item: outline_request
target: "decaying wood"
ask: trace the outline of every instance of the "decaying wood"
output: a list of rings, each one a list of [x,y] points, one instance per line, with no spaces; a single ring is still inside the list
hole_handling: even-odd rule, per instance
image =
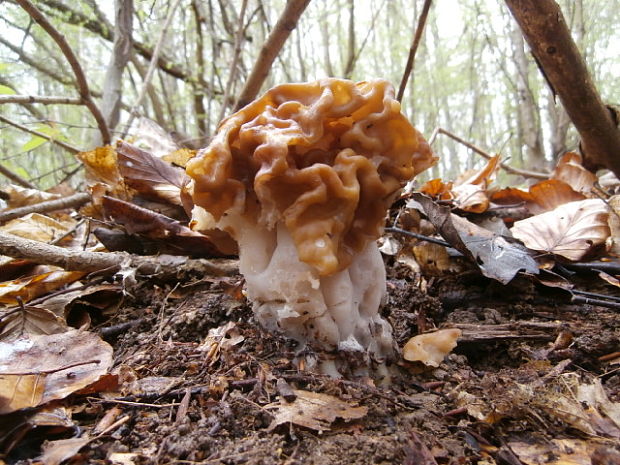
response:
[[[162,278],[178,276],[180,272],[202,275],[231,275],[237,273],[239,263],[235,260],[217,259],[208,260],[204,259],[189,259],[179,256],[160,255],[156,257],[131,255],[126,253],[98,252],[93,252],[63,248],[24,238],[0,232],[0,254],[15,258],[26,259],[42,264],[58,266],[69,271],[99,272],[105,274],[113,274],[122,269],[135,270],[136,274],[147,276],[155,275]]]
[[[506,3],[517,21],[534,55],[540,64],[554,90],[559,96],[571,120],[581,136],[585,160],[592,166],[605,166],[620,177],[620,131],[614,123],[610,113],[603,103],[593,83],[585,62],[572,38],[568,27],[558,4],[553,0],[506,0]]]
[[[70,208],[78,207],[88,202],[91,198],[90,194],[84,193],[78,193],[71,196],[63,198],[55,199],[0,212],[0,223],[1,223],[24,216],[31,213],[39,213],[55,211]]]
[[[462,330],[462,335],[458,340],[464,342],[473,342],[521,339],[555,340],[555,333],[561,329],[562,323],[519,321],[520,322],[494,325],[462,324],[456,324],[455,327]]]
[[[416,52],[420,42],[427,18],[432,2],[432,0],[425,0],[422,11],[418,20],[417,26],[409,53],[408,58],[402,78],[399,87],[397,99],[401,103],[406,86],[412,71]]]
[[[470,143],[450,132],[442,128],[436,128],[430,138],[428,143],[432,144],[437,134],[443,134],[449,137],[467,147],[484,158],[488,160],[492,158],[492,155],[491,155],[475,145]],[[525,177],[539,179],[548,179],[551,174],[515,168],[501,161],[499,166],[507,172]]]
[[[86,77],[76,56],[65,38],[47,19],[29,0],[15,0],[30,16],[35,21],[48,33],[57,44],[70,65],[75,75],[79,93],[84,102],[84,105],[88,108],[95,119],[101,133],[103,144],[109,144],[111,140],[110,131],[100,110],[92,98]]]
[[[241,108],[254,100],[266,78],[276,57],[279,53],[290,34],[295,28],[301,15],[309,4],[311,0],[288,0],[284,9],[281,15],[262,48],[255,64],[235,105],[235,111]]]

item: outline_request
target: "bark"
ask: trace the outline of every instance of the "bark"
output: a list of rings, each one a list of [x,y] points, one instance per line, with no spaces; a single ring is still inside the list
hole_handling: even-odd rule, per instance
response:
[[[37,263],[58,266],[68,271],[99,272],[103,274],[114,274],[121,268],[129,269],[134,268],[138,275],[177,276],[181,272],[191,272],[204,275],[231,275],[236,273],[238,265],[236,260],[216,259],[211,260],[197,259],[189,259],[185,257],[162,255],[156,257],[142,256],[136,256],[125,253],[93,252],[64,248],[0,232],[0,254],[19,259],[27,259]]]
[[[111,58],[105,75],[103,89],[103,96],[101,104],[101,110],[110,130],[113,130],[119,122],[122,96],[122,76],[132,53],[132,35],[133,15],[134,11],[133,4],[133,0],[115,0],[115,19],[114,44]],[[96,140],[94,145],[100,145],[101,140]]]
[[[295,28],[300,17],[310,2],[310,0],[288,0],[285,8],[262,48],[260,52],[257,60],[235,105],[235,111],[250,103],[257,95],[268,74],[273,63],[290,34]]]
[[[513,50],[513,60],[516,67],[516,91],[518,114],[519,150],[525,145],[525,149],[524,166],[533,170],[541,170],[545,168],[545,160],[540,129],[538,109],[531,90],[529,82],[529,64],[525,52],[523,38],[516,24],[511,33],[511,38]]]
[[[519,24],[529,45],[562,102],[581,137],[585,162],[592,168],[603,166],[612,170],[619,177],[620,175],[620,131],[614,123],[610,113],[604,105],[593,83],[584,61],[571,35],[559,6],[552,0],[506,0],[507,5]]]

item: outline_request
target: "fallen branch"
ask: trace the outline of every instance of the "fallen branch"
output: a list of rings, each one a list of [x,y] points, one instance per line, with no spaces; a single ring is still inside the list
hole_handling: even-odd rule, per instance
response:
[[[442,128],[436,128],[430,139],[432,144],[436,134],[443,134],[460,143],[489,161],[493,156],[478,147],[470,143],[448,131]],[[506,171],[513,174],[536,179],[548,179],[551,174],[532,171],[515,168],[503,162],[500,162],[500,167]]]
[[[425,0],[420,16],[418,20],[417,26],[409,53],[408,59],[405,68],[399,87],[397,99],[401,103],[406,86],[413,68],[414,61],[416,52],[420,42],[432,1],[433,0]]]
[[[22,186],[27,188],[36,189],[36,186],[27,180],[18,175],[4,166],[4,165],[0,164],[0,174],[4,175],[5,177]]]
[[[56,139],[51,136],[45,134],[22,125],[0,115],[0,121],[10,125],[14,127],[23,131],[31,134],[45,139],[61,147],[74,154],[82,152],[82,150],[76,147],[62,141]]]
[[[16,95],[0,95],[0,104],[14,103],[15,104],[27,104],[38,103],[47,105],[52,104],[79,105],[83,105],[84,101],[80,98],[54,96],[50,96]]]
[[[75,75],[80,96],[84,102],[84,105],[88,108],[95,119],[101,133],[103,144],[106,145],[110,143],[111,137],[109,129],[101,112],[93,100],[90,91],[85,75],[77,58],[65,38],[29,0],[15,0],[30,16],[35,21],[48,33],[57,44],[70,65]]]
[[[0,254],[15,258],[27,259],[37,263],[58,266],[69,271],[77,271],[96,272],[100,274],[113,275],[122,268],[135,270],[138,275],[147,276],[156,275],[163,279],[167,277],[175,277],[185,273],[201,275],[232,275],[238,273],[238,264],[237,260],[221,259],[189,259],[183,256],[160,255],[155,257],[147,256],[137,256],[124,253],[100,252],[93,252],[63,248],[24,238],[0,232]]]
[[[63,198],[55,199],[0,212],[0,224],[26,215],[32,213],[41,213],[55,211],[70,208],[78,207],[88,202],[91,198],[90,194],[84,193],[78,193],[71,196]]]
[[[257,95],[268,74],[275,59],[292,31],[296,28],[298,20],[310,2],[310,0],[288,0],[282,13],[262,48],[243,89],[240,94],[234,108],[235,112],[236,111],[251,102]]]
[[[581,137],[585,161],[594,166],[605,166],[620,177],[620,131],[614,122],[610,113],[603,103],[594,85],[584,60],[571,36],[569,29],[559,6],[554,0],[506,0],[506,3],[519,25],[525,38],[554,91],[559,95],[563,105]]]

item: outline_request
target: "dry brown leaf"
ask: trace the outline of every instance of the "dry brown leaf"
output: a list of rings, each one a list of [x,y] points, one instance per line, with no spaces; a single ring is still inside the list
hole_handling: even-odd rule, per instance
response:
[[[465,184],[456,186],[451,190],[454,197],[454,206],[463,211],[471,213],[482,213],[488,209],[490,203],[485,186],[477,184]]]
[[[118,159],[118,168],[127,185],[134,189],[141,195],[146,198],[165,201],[174,205],[182,206],[180,194],[181,188],[189,182],[189,178],[183,169],[172,165],[154,156],[150,153],[119,140],[116,147]]]
[[[522,190],[517,188],[508,187],[503,189],[498,190],[492,193],[490,197],[490,201],[496,204],[501,205],[507,205],[516,206],[530,202],[534,202],[533,201],[532,195],[527,191]]]
[[[516,222],[511,230],[513,236],[520,240],[530,249],[560,255],[571,260],[579,260],[595,246],[604,243],[610,234],[608,223],[608,208],[604,201],[597,199],[587,199],[561,205],[553,210]]]
[[[597,446],[595,442],[591,441],[576,439],[550,439],[552,440],[538,443],[510,442],[508,444],[512,450],[525,465],[592,465],[591,457]]]
[[[86,274],[85,272],[75,271],[68,272],[68,271],[57,270],[38,275],[0,283],[0,303],[13,305],[17,304],[19,298],[24,303],[71,283],[75,282]]]
[[[406,343],[403,349],[403,358],[408,361],[418,361],[423,363],[428,366],[438,367],[443,360],[457,345],[457,340],[461,335],[461,329],[451,328],[449,329],[443,329],[430,333],[421,334],[413,337]]]
[[[529,188],[529,192],[532,198],[532,203],[527,205],[529,209],[533,214],[537,214],[552,210],[566,203],[585,199],[584,195],[573,190],[571,186],[560,180],[550,179],[534,184]]]
[[[492,182],[499,167],[500,158],[498,154],[489,159],[485,165],[481,169],[467,173],[465,173],[458,178],[455,184],[460,185],[469,184],[482,185],[486,187]]]
[[[79,153],[77,156],[84,164],[89,182],[99,181],[104,183],[111,187],[119,185],[122,180],[117,162],[117,155],[114,147],[107,145],[108,146],[98,147],[91,151]]]
[[[45,308],[34,306],[25,306],[25,307],[11,311],[11,313],[0,311],[0,317],[4,317],[0,320],[0,341],[6,342],[17,339],[26,335],[55,334],[66,331],[67,327],[66,321],[49,310]]]
[[[184,168],[189,160],[196,156],[197,151],[186,148],[182,148],[172,152],[161,157],[162,160]]]
[[[426,194],[435,199],[445,200],[449,200],[453,198],[453,196],[451,192],[453,184],[452,182],[445,183],[440,179],[439,178],[428,181],[420,187],[419,192]]]
[[[46,441],[42,447],[42,454],[38,459],[45,465],[59,465],[63,462],[77,455],[81,449],[89,443],[92,440],[88,438],[70,438],[72,439],[67,439],[52,441]]]
[[[8,194],[9,198],[7,201],[7,206],[9,209],[32,205],[46,201],[57,199],[62,196],[58,194],[54,194],[43,191],[23,187],[16,185],[10,184],[2,187],[2,191]]]
[[[266,408],[275,409],[274,418],[267,431],[271,431],[280,424],[291,423],[318,431],[328,431],[332,423],[338,418],[348,421],[362,418],[367,414],[368,408],[364,406],[359,406],[330,395],[302,390],[294,390],[296,398],[292,403],[282,399],[277,403],[269,404]]]
[[[38,213],[32,213],[10,221],[0,227],[1,231],[24,238],[35,240],[42,242],[50,242],[59,238],[75,227],[76,222],[69,218],[60,221]]]
[[[582,156],[574,152],[566,152],[559,160],[550,178],[555,179],[566,183],[575,191],[586,195],[591,192],[597,179],[595,175],[582,166]]]
[[[422,269],[425,276],[440,276],[450,271],[457,269],[455,263],[451,259],[445,247],[441,245],[428,242],[422,242],[412,247],[413,255],[420,268]]]
[[[611,210],[609,217],[610,238],[609,251],[612,255],[620,256],[620,195],[615,195],[608,200],[608,204]]]
[[[56,334],[32,336],[7,343],[0,341],[0,415],[20,409],[39,406],[53,400],[61,399],[96,382],[112,366],[112,348],[95,334],[76,330]]]

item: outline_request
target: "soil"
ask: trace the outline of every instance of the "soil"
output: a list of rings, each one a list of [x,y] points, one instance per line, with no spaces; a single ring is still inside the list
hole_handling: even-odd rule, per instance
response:
[[[137,464],[387,464],[521,464],[510,443],[591,438],[569,421],[562,421],[534,399],[519,395],[519,386],[559,386],[553,383],[567,373],[583,382],[599,378],[610,401],[620,401],[620,372],[605,357],[619,350],[620,332],[617,309],[570,303],[566,292],[538,284],[525,276],[505,287],[470,270],[435,277],[425,276],[387,258],[389,298],[382,311],[392,325],[399,347],[419,332],[441,327],[460,327],[464,334],[456,349],[436,368],[400,361],[392,366],[392,383],[382,387],[369,378],[335,379],[320,375],[293,363],[298,359],[295,344],[258,326],[242,292],[242,277],[199,278],[176,283],[141,280],[129,289],[119,310],[111,317],[97,317],[92,322],[114,349],[116,370],[120,378],[118,392],[73,396],[65,401],[82,433],[91,431],[116,406],[113,420],[123,419],[117,427],[88,444],[70,463],[119,463],[120,456]],[[321,431],[289,423],[273,425],[274,411],[291,388],[329,395],[356,406],[368,408],[365,416],[347,421],[338,418]],[[7,463],[25,463],[38,455],[42,440],[71,437],[66,433],[53,437],[49,431],[11,451]],[[596,464],[619,464],[620,444],[599,434]],[[227,344],[209,346],[205,341],[209,330],[231,323]],[[598,284],[594,275],[582,275],[581,289],[598,290],[609,295],[619,295],[618,288]],[[480,415],[469,406],[480,404]]]

